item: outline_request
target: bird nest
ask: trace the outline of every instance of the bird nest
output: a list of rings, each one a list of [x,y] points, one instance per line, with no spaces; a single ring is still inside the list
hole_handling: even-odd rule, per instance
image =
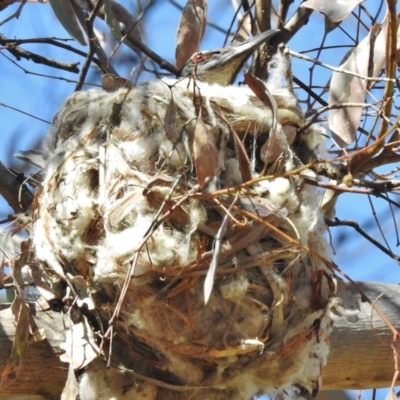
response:
[[[187,79],[182,82],[152,81],[132,89],[123,88],[111,93],[100,90],[77,92],[67,99],[56,116],[46,142],[46,175],[35,212],[34,248],[47,276],[57,276],[66,281],[77,300],[71,305],[80,311],[72,315],[73,327],[83,322],[96,358],[80,379],[80,398],[191,399],[248,399],[265,392],[280,398],[314,397],[318,391],[321,368],[326,362],[329,335],[331,330],[330,305],[335,292],[335,280],[325,261],[328,247],[324,237],[325,228],[316,189],[305,183],[305,179],[316,179],[315,174],[305,168],[292,148],[305,148],[317,157],[323,147],[320,128],[311,128],[289,146],[284,133],[303,125],[303,118],[292,96],[286,93],[274,96],[278,106],[276,115],[246,87],[222,87],[203,84],[195,86]],[[259,151],[273,148],[268,140],[276,116],[276,137],[281,153],[267,169]],[[105,370],[102,359],[108,359],[113,368]],[[88,364],[71,361],[76,369]]]

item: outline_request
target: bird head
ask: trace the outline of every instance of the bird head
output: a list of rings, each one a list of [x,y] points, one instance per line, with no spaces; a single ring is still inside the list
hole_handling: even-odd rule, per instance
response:
[[[268,30],[252,38],[240,43],[225,47],[221,49],[194,53],[179,73],[178,77],[194,76],[199,80],[212,84],[216,83],[222,86],[226,86],[232,83],[235,79],[240,69],[248,58],[260,45],[268,40],[279,32],[279,30]]]

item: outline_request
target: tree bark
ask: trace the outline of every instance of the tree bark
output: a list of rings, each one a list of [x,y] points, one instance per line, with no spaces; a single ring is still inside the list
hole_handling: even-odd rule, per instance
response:
[[[328,360],[328,364],[323,370],[323,389],[362,389],[386,387],[390,387],[394,373],[394,364],[393,351],[390,347],[392,343],[393,335],[387,326],[368,303],[362,303],[358,322],[350,324],[347,320],[341,319],[336,320],[331,338],[331,350]],[[377,299],[376,304],[394,326],[399,329],[400,321],[400,285],[386,284],[371,282],[358,282],[359,286],[372,301]]]
[[[392,334],[390,330],[377,314],[367,303],[362,303],[358,322],[351,323],[341,318],[336,320],[331,338],[331,350],[328,361],[328,365],[323,369],[323,389],[361,389],[385,387],[390,387],[394,372],[393,352],[391,348]],[[68,365],[60,362],[57,354],[60,350],[60,344],[64,341],[63,332],[62,317],[59,312],[36,312],[35,320],[39,328],[45,329],[46,341],[29,345],[25,353],[22,369],[19,379],[10,387],[0,391],[0,398],[5,399],[15,397],[15,395],[33,394],[41,396],[48,400],[59,399],[66,380]],[[358,282],[359,286],[370,299],[374,300],[383,294],[376,303],[393,325],[398,326],[400,314],[400,286],[387,284],[368,282]],[[14,335],[14,319],[9,308],[4,306],[0,313],[0,374],[3,371],[11,348]]]

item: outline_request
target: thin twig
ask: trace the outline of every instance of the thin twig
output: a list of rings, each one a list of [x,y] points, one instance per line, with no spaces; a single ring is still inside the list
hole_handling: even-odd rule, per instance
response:
[[[322,53],[326,38],[328,33],[325,29],[321,42],[319,49],[317,51],[316,58],[318,61]],[[314,63],[309,70],[309,83],[307,84],[311,85],[314,80],[314,72],[317,64]],[[310,95],[307,100],[307,111],[313,109],[315,104],[315,100],[313,101],[310,100]],[[321,95],[325,93],[326,89],[322,89]]]
[[[349,49],[353,48],[355,46],[349,45],[330,45],[332,46],[327,46],[319,47],[303,50],[299,53],[301,54],[305,54],[319,51],[320,49],[323,50],[327,50],[338,49],[342,48]]]
[[[174,66],[154,52],[149,48],[142,42],[131,35],[130,37],[129,35],[129,41],[135,46],[139,49],[151,59],[155,62],[160,66],[160,68],[164,69],[175,75],[177,75],[179,71]],[[128,43],[128,38],[124,41],[127,45]]]
[[[68,39],[46,38],[40,38],[18,39],[4,39],[0,38],[0,44],[7,47],[8,44],[12,44],[19,45],[29,43],[41,43],[48,44],[67,50],[71,52],[79,55],[83,57],[87,57],[87,53],[81,50],[77,49],[72,46],[62,43],[60,43],[60,40],[69,41],[73,41],[73,39]],[[93,56],[92,61],[100,68],[102,68],[102,62],[97,58]]]
[[[241,5],[239,5],[236,9],[234,14],[232,18],[229,26],[227,31],[223,33],[225,33],[225,37],[223,45],[224,48],[226,46],[233,27],[235,21],[238,17],[240,12]],[[249,15],[251,15],[250,13]]]
[[[83,85],[88,71],[94,55],[96,50],[94,41],[98,40],[95,34],[93,27],[93,22],[103,2],[102,0],[98,0],[92,11],[90,15],[86,20],[87,30],[88,30],[89,46],[89,50],[84,64],[76,86],[74,91],[78,91],[82,90]]]
[[[110,60],[113,60],[112,59],[122,44],[125,40],[135,29],[139,30],[138,26],[139,22],[141,22],[146,11],[152,4],[152,0],[148,0],[145,6],[132,25],[128,27],[124,24],[127,30],[125,34],[118,43],[113,50],[110,56]],[[122,9],[119,10],[122,11]]]
[[[0,102],[0,106],[7,108],[9,108],[13,110],[28,116],[32,118],[36,119],[47,124],[51,125],[51,122],[48,121],[40,118],[34,115],[23,111],[17,108],[11,106],[4,103]]]
[[[305,178],[304,183],[321,188],[333,190],[339,193],[348,193],[366,195],[375,195],[378,197],[376,185],[372,182],[363,182],[354,180],[353,181],[354,186],[351,187],[344,185],[328,184],[330,183],[319,182],[311,179]],[[400,185],[396,185],[398,186],[393,187],[393,190],[398,190]],[[382,184],[381,187],[385,187]],[[358,187],[353,187],[355,186],[360,186]]]
[[[36,73],[38,72],[33,72],[23,67],[9,57],[3,53],[0,52],[0,55],[4,57],[17,67],[18,69],[22,70],[25,74],[30,75],[46,78],[58,80],[63,81],[69,83],[75,83],[78,81],[75,79],[69,79],[62,76],[54,76],[46,74]],[[92,83],[86,83],[86,86],[87,85],[98,87],[102,87],[98,84]]]
[[[79,72],[78,66],[79,62],[69,63],[53,60],[20,48],[20,47],[12,45],[13,44],[9,43],[3,47],[3,48],[10,52],[18,60],[24,58],[32,61],[36,63],[46,65],[55,68],[64,70],[75,73]],[[6,40],[7,38],[0,33],[0,40]]]
[[[27,1],[28,0],[22,0],[21,4],[18,8],[16,12],[2,21],[0,22],[0,26],[1,26],[10,21],[10,20],[15,18],[18,19],[21,13],[23,8]]]
[[[391,249],[389,244],[386,238],[380,222],[378,217],[370,195],[367,196],[371,208],[373,217],[383,240],[385,244],[387,249],[390,253],[394,254]]]
[[[300,128],[298,132],[300,133],[305,131],[311,126],[315,123],[318,118],[318,116],[325,112],[333,109],[337,109],[349,107],[367,108],[372,107],[370,108],[375,108],[373,104],[369,103],[338,103],[340,104],[336,104],[328,105],[319,109],[315,111],[312,118],[306,122],[306,124]],[[376,109],[377,113],[380,111]]]
[[[179,71],[174,66],[154,52],[149,48],[139,39],[137,39],[135,33],[131,31],[123,41],[126,45],[136,52],[137,52],[138,48],[141,51],[160,66],[160,68],[164,69],[175,75],[177,75]],[[132,18],[130,14],[122,6],[117,3],[112,3],[116,6],[120,6],[118,8],[119,12],[118,14],[114,12],[114,16],[125,26],[130,24]],[[104,15],[100,14],[99,17],[104,19]]]
[[[356,221],[346,220],[340,220],[336,218],[334,219],[336,220],[332,221],[326,220],[327,225],[331,227],[342,226],[347,226],[351,227],[362,236],[365,238],[378,248],[387,255],[391,257],[393,259],[398,262],[400,262],[400,256],[399,256],[395,254],[391,251],[386,248],[376,240],[366,233],[359,225]]]
[[[297,77],[293,76],[292,78],[294,83],[296,84],[302,89],[311,97],[315,100],[319,102],[322,106],[328,106],[328,103],[324,100],[312,90],[311,90],[310,86],[309,86],[305,84],[299,79]]]
[[[380,81],[396,83],[396,79],[388,78],[370,77],[350,71],[343,68],[334,67],[330,65],[320,61],[314,58],[306,56],[302,54],[293,51],[286,47],[284,51],[285,53],[303,60],[308,61],[336,72],[343,73],[364,79],[366,81]]]

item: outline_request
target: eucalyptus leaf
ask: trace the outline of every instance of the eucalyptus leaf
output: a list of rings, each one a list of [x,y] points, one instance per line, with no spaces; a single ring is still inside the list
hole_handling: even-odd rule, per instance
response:
[[[76,9],[69,0],[50,0],[50,3],[57,18],[65,29],[71,36],[74,39],[82,45],[86,45],[87,43],[85,37],[84,30],[80,22],[76,13]]]
[[[114,37],[119,41],[122,39],[122,35],[120,23],[119,21],[114,14],[112,10],[112,5],[111,7],[112,2],[109,0],[105,0],[103,1],[104,5],[103,7],[105,16],[105,21],[110,29],[111,32]]]

